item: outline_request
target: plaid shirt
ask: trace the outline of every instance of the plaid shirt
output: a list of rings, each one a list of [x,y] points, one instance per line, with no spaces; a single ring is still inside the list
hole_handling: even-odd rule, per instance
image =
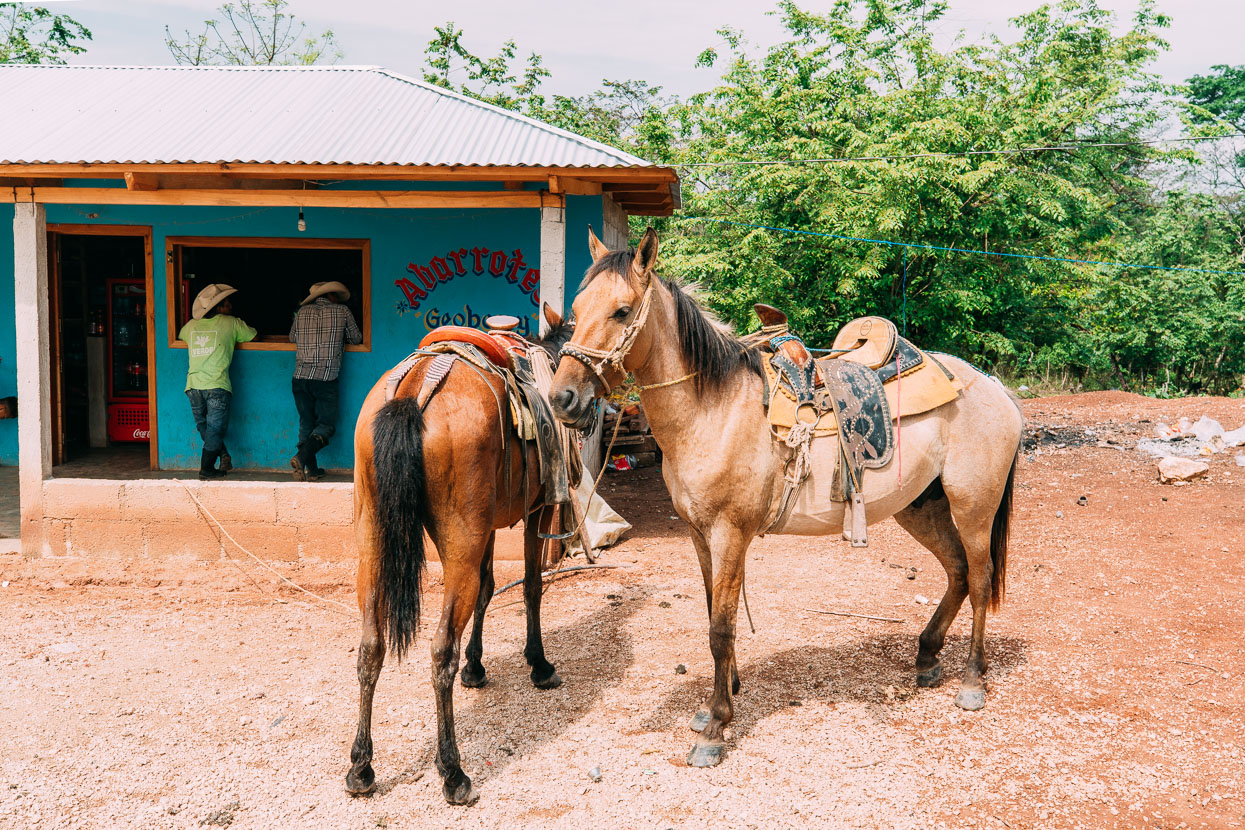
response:
[[[314,302],[300,307],[297,312],[289,334],[290,341],[297,345],[294,378],[328,381],[335,380],[340,372],[344,341],[353,344],[361,344],[363,337],[350,310],[346,306],[332,301],[324,297],[319,297]]]

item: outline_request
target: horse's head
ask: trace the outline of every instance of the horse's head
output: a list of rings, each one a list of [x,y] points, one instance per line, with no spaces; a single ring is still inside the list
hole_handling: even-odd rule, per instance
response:
[[[575,327],[573,335],[561,351],[562,355],[550,394],[550,400],[554,414],[565,423],[584,429],[591,420],[594,400],[622,382],[636,360],[632,349],[645,338],[645,326],[657,279],[654,273],[658,249],[657,233],[649,227],[636,249],[610,252],[589,228],[589,247],[593,260],[573,304]],[[636,350],[642,354],[647,351],[642,347]]]

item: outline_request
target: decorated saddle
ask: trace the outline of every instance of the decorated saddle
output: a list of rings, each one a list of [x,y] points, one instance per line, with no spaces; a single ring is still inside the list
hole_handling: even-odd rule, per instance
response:
[[[809,471],[808,448],[814,439],[834,436],[839,445],[839,460],[832,489],[833,500],[845,502],[844,536],[855,546],[867,545],[862,478],[865,469],[880,469],[891,463],[895,448],[894,420],[925,413],[956,399],[963,385],[942,363],[898,334],[893,322],[877,316],[855,319],[842,328],[827,356],[816,359],[800,339],[788,331],[786,314],[767,305],[755,306],[763,327],[748,337],[752,344],[770,355],[763,363],[766,386],[763,402],[775,437],[795,451],[775,525],[782,521]]]
[[[541,481],[544,486],[546,504],[563,505],[571,501],[570,480],[579,478],[579,455],[569,431],[553,418],[547,399],[554,372],[553,360],[546,350],[513,332],[520,320],[506,315],[497,315],[486,319],[487,331],[458,326],[443,326],[432,330],[420,341],[419,348],[393,369],[386,380],[385,398],[391,401],[403,380],[421,361],[432,360],[416,398],[421,408],[434,396],[456,362],[463,362],[482,375],[493,375],[503,379],[507,392],[507,407],[520,442],[534,442],[538,453]]]

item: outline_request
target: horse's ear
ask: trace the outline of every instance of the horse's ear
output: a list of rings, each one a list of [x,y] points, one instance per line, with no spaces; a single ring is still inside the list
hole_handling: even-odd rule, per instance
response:
[[[590,253],[594,263],[609,253],[609,249],[604,244],[595,234],[590,224],[588,231]]]
[[[547,303],[542,301],[542,310],[544,318],[549,327],[550,332],[559,328],[563,322],[562,316]]]
[[[650,226],[645,231],[637,248],[632,267],[633,274],[642,283],[646,283],[650,277],[656,264],[658,252],[658,239],[656,231]]]

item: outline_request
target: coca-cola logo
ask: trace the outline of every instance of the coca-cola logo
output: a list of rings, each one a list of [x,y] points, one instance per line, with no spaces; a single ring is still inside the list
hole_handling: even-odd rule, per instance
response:
[[[140,428],[135,428],[132,435],[133,439],[148,440],[150,435],[149,430],[145,430]]]

